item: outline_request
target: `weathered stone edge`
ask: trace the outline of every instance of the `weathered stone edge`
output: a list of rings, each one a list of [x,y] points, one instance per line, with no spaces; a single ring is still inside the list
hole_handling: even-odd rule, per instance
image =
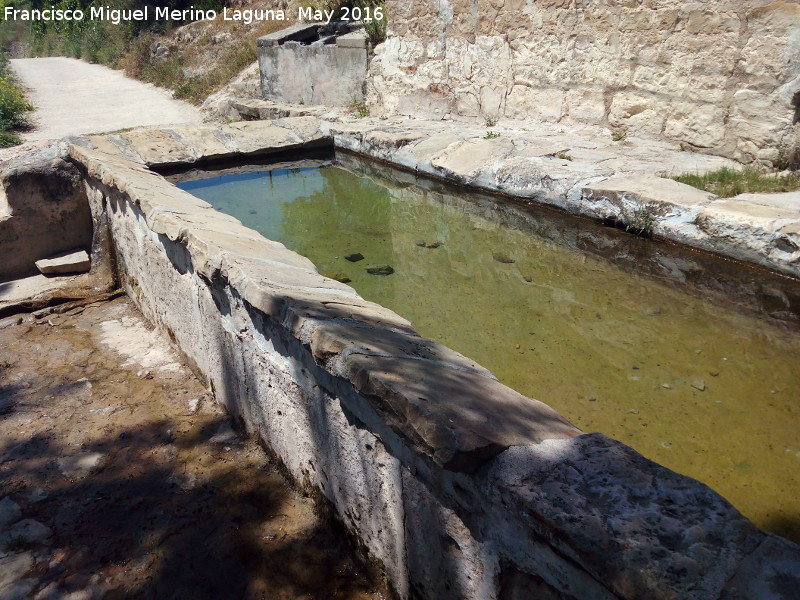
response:
[[[576,165],[574,174],[548,174],[548,160],[559,162],[546,156],[533,158],[520,156],[507,140],[485,140],[474,131],[448,133],[444,127],[432,136],[414,125],[383,124],[373,120],[354,120],[320,107],[290,107],[264,102],[239,102],[236,109],[253,119],[272,119],[276,121],[250,121],[226,125],[133,132],[80,139],[78,144],[118,154],[155,168],[206,162],[240,156],[266,155],[331,145],[452,182],[547,204],[584,216],[636,226],[636,220],[643,218],[656,236],[800,277],[800,212],[785,210],[774,215],[765,214],[766,208],[746,200],[736,200],[736,205],[687,185],[653,175],[620,174],[590,165]],[[460,170],[446,155],[468,142],[487,154],[486,162]],[[154,144],[150,138],[155,135],[161,138]]]
[[[626,222],[631,214],[641,210],[649,216],[654,235],[697,248],[760,265],[792,276],[800,276],[800,212],[786,210],[780,219],[742,215],[745,209],[753,207],[753,203],[738,200],[741,210],[730,210],[727,201],[684,184],[652,175],[619,174],[590,167],[572,177],[547,174],[547,164],[532,165],[529,159],[516,155],[512,146],[502,147],[504,140],[486,140],[474,132],[436,135],[444,140],[441,146],[419,154],[414,149],[422,143],[430,143],[432,138],[422,136],[412,127],[350,124],[322,121],[323,131],[334,139],[334,146],[456,183],[554,206],[572,213],[605,221]],[[468,142],[489,148],[487,162],[465,170],[453,169],[452,163],[442,159],[446,152]],[[628,187],[618,185],[620,181],[627,182]]]
[[[408,322],[387,309],[362,299],[351,287],[320,275],[310,261],[261,235],[169,183],[141,165],[99,151],[73,146],[69,155],[84,167],[89,176],[125,194],[142,212],[151,231],[186,246],[197,274],[208,282],[222,278],[248,303],[277,321],[303,343],[308,345],[316,360],[332,374],[350,381],[359,392],[370,398],[391,425],[410,440],[409,444],[441,465],[458,470],[472,470],[508,446],[579,435],[579,431],[546,405],[513,392],[476,363],[432,340],[419,337]],[[484,400],[493,397],[508,404],[507,410],[493,414],[491,410],[480,410]],[[438,382],[433,388],[419,383],[426,380]],[[468,417],[458,406],[471,406]]]

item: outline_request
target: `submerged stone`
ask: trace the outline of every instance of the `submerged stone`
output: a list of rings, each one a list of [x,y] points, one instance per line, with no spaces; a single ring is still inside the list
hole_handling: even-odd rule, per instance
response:
[[[516,261],[510,257],[506,254],[501,252],[493,253],[493,258],[497,261],[506,264],[514,263]]]
[[[343,283],[348,283],[353,280],[348,276],[342,272],[335,272],[333,273],[324,273],[325,276],[340,282]]]
[[[369,274],[386,276],[395,273],[394,269],[389,265],[385,264],[370,264],[372,265],[367,265],[366,269]]]
[[[345,255],[344,258],[349,261],[352,262],[356,262],[360,261],[364,259],[364,256],[360,253],[350,253],[352,254]]]

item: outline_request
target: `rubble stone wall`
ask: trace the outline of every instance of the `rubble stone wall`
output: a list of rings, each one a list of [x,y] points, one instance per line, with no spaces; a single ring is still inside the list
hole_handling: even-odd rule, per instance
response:
[[[799,584],[800,547],[758,530],[710,488],[653,463],[626,446],[599,434],[583,434],[546,405],[509,390],[479,365],[432,340],[420,337],[407,321],[387,309],[362,299],[348,286],[321,276],[310,262],[175,187],[139,163],[96,149],[72,146],[71,157],[84,173],[87,194],[95,214],[106,213],[123,285],[150,321],[168,334],[205,377],[217,400],[275,451],[298,482],[317,490],[332,504],[339,518],[380,566],[399,597],[444,600],[538,598],[558,600],[778,599],[792,597]]]
[[[434,118],[516,119],[522,121],[604,124],[613,131],[659,136],[743,161],[778,166],[800,163],[800,3],[795,1],[719,0],[712,2],[684,2],[670,0],[387,0],[389,32],[386,42],[378,47],[370,69],[368,102],[376,112]]]

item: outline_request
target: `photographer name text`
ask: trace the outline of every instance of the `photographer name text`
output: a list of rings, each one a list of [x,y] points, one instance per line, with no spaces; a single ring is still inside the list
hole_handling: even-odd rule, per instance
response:
[[[12,6],[4,6],[3,16],[5,20],[54,22],[65,21],[104,21],[117,25],[123,22],[138,21],[176,21],[185,22],[203,20],[212,21],[221,15],[223,20],[241,22],[248,25],[258,21],[285,21],[291,19],[285,10],[279,9],[233,9],[225,7],[221,14],[214,10],[206,10],[191,8],[181,10],[160,6],[146,6],[140,9],[118,9],[107,6],[88,7],[88,10],[47,8],[39,9],[18,9]],[[337,11],[333,10],[322,10],[300,6],[297,11],[297,20],[330,23]],[[381,7],[371,8],[361,8],[346,9],[349,13],[342,16],[343,20],[380,20],[383,16]]]

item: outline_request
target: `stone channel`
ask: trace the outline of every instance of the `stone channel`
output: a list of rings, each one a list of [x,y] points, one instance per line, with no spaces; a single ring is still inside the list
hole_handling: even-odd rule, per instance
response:
[[[444,124],[305,116],[214,127],[135,132],[68,140],[2,175],[7,205],[13,208],[23,192],[51,200],[54,181],[86,194],[96,234],[107,227],[120,283],[148,320],[167,335],[203,377],[214,396],[248,432],[266,442],[297,481],[320,492],[382,570],[399,598],[515,598],[522,594],[561,599],[795,598],[800,585],[800,547],[759,530],[709,487],[657,465],[616,440],[580,431],[547,406],[504,387],[483,367],[432,340],[420,337],[405,319],[358,296],[350,287],[320,275],[312,263],[175,187],[148,167],[167,169],[214,161],[348,149],[444,179],[550,204],[598,218],[616,218],[631,205],[643,205],[659,217],[654,234],[798,275],[797,212],[780,207],[781,198],[740,199],[736,206],[654,175],[667,164],[712,169],[726,159],[674,152],[654,141],[621,151],[607,148],[582,131],[486,139],[480,129],[452,131]],[[242,107],[263,116],[280,109],[264,103]],[[573,162],[556,157],[568,136]]]

